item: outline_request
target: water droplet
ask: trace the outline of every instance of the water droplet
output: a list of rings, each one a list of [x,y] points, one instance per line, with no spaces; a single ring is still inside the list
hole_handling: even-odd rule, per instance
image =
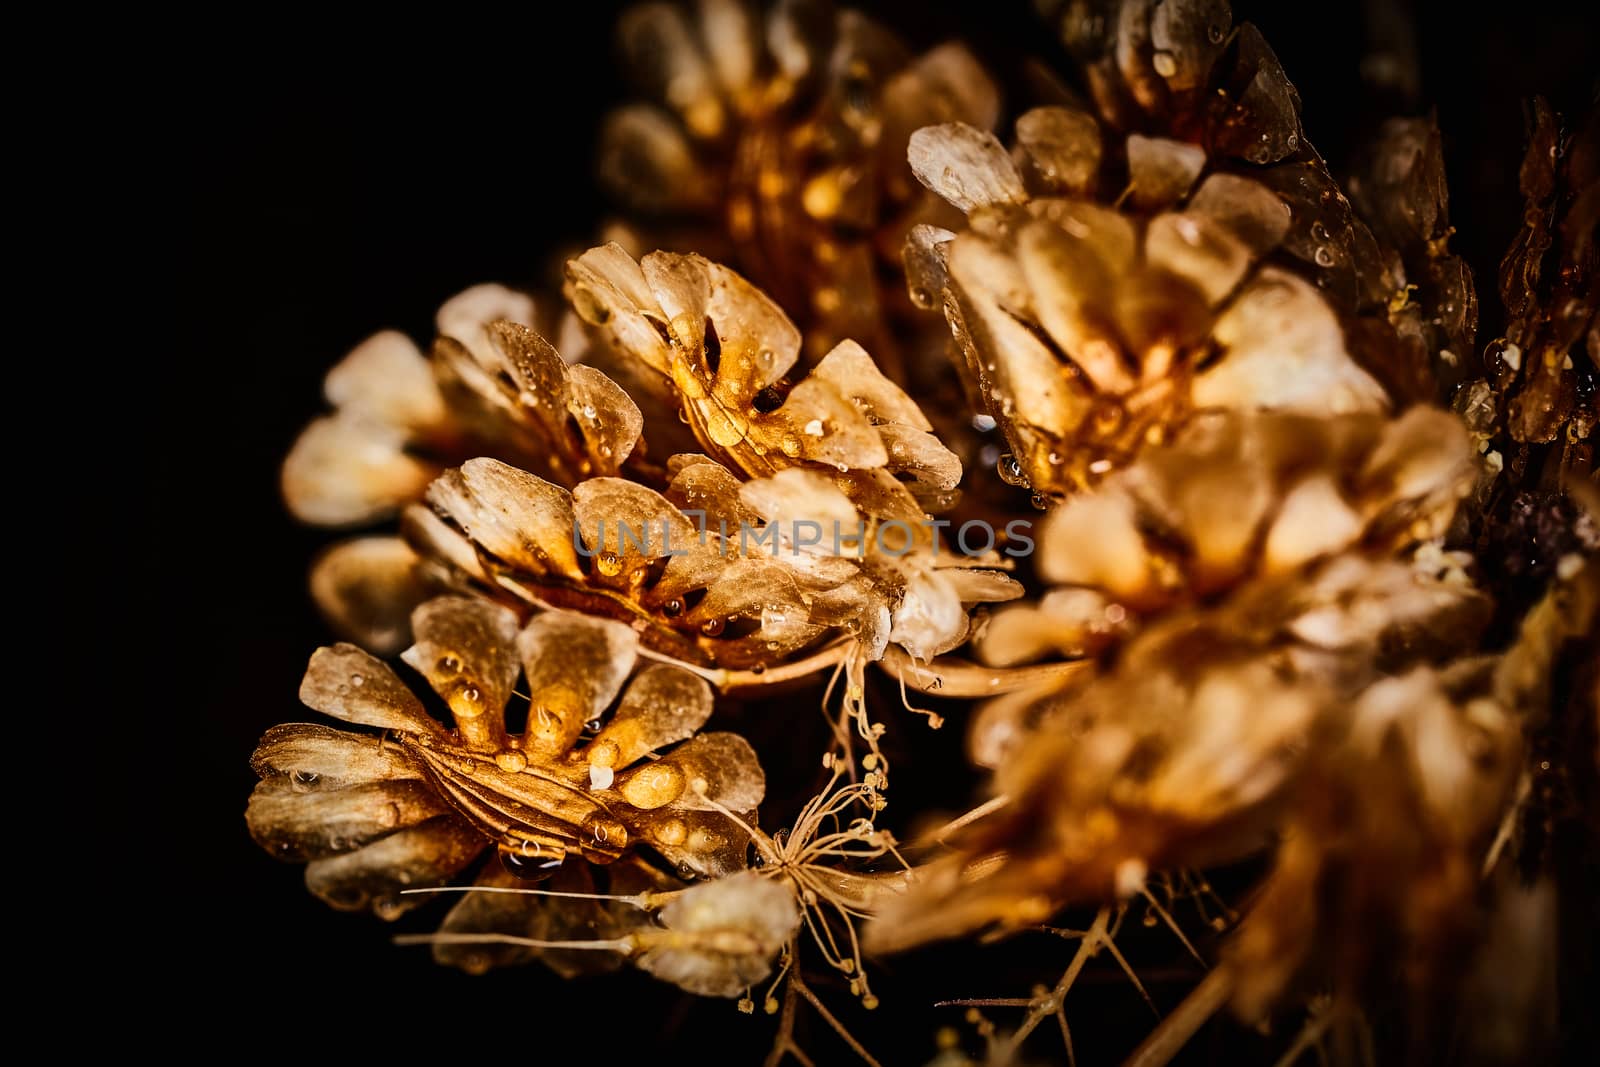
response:
[[[1154,927],[1157,923],[1157,917],[1153,910],[1147,910],[1142,917],[1142,924],[1146,927]]]
[[[320,774],[309,771],[295,771],[291,776],[291,784],[298,791],[306,791],[315,787],[320,780]]]
[[[691,422],[691,417],[687,407],[678,409],[677,416],[680,422],[687,425]]]
[[[1000,456],[996,468],[1000,478],[1008,485],[1016,486],[1025,485],[1027,482],[1022,465],[1015,455],[1010,453],[1006,453]]]
[[[1214,45],[1221,44],[1224,39],[1226,31],[1223,26],[1216,24],[1212,24],[1207,26],[1207,39]]]
[[[1329,238],[1329,233],[1325,225],[1320,221],[1314,223],[1311,229],[1311,234],[1314,240],[1320,242],[1326,242]]]
[[[926,288],[919,286],[915,286],[910,289],[909,295],[914,305],[923,309],[927,309],[931,307],[932,303],[932,298],[930,293]]]
[[[713,618],[703,623],[700,628],[702,634],[709,637],[718,637],[725,631],[727,623],[725,619],[721,618]]]
[[[974,429],[980,432],[988,432],[993,430],[997,424],[996,420],[991,416],[987,414],[979,414],[972,417],[971,424]]]
[[[800,444],[797,438],[792,435],[785,435],[781,442],[781,448],[784,454],[791,457],[797,457],[800,453]]]
[[[596,557],[597,568],[602,575],[609,577],[614,577],[619,574],[622,568],[621,561],[618,555],[609,552],[605,552]]]
[[[523,753],[516,751],[506,751],[494,755],[495,763],[503,771],[510,773],[519,773],[526,768],[528,760]]]
[[[350,684],[355,687],[360,687],[364,685],[365,679],[363,675],[357,673],[350,676]]]
[[[582,408],[582,413],[585,418],[591,420],[595,420],[598,413],[594,405],[588,404]]]
[[[824,430],[823,420],[819,419],[812,419],[804,426],[804,433],[809,436],[818,437],[823,436]]]
[[[1036,493],[1031,498],[1031,504],[1036,510],[1043,511],[1048,509],[1049,501],[1045,495]]]
[[[565,858],[564,854],[547,854],[537,844],[525,843],[524,848],[530,851],[514,851],[502,849],[499,855],[503,867],[516,878],[526,881],[542,881],[552,876],[562,865]]]
[[[454,654],[446,654],[437,661],[437,667],[440,673],[453,674],[457,673],[461,670],[462,664],[461,660]]]
[[[1164,78],[1169,78],[1177,74],[1177,64],[1174,56],[1170,53],[1163,51],[1156,51],[1152,56],[1152,65],[1158,75]]]
[[[1318,246],[1314,253],[1314,259],[1317,265],[1326,268],[1332,267],[1335,263],[1335,258],[1332,252],[1325,246]]]
[[[662,608],[664,614],[671,619],[681,615],[684,609],[684,602],[680,599],[675,598],[666,602]]]
[[[766,669],[765,665],[757,663],[751,669],[751,673],[758,676],[764,674]]]

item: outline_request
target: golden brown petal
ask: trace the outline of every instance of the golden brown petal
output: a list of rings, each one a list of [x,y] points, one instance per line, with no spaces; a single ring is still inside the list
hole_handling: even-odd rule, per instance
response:
[[[625,624],[564,611],[549,611],[536,616],[517,638],[517,648],[522,658],[531,700],[523,751],[548,759],[568,752],[587,723],[599,719],[618,694],[634,663],[638,639],[637,634]]]
[[[303,522],[331,526],[354,525],[388,517],[410,501],[418,498],[437,472],[437,465],[407,453],[408,437],[403,428],[352,413],[342,413],[313,420],[299,436],[284,463],[281,480],[284,497],[292,513]]]
[[[378,655],[394,655],[411,642],[410,616],[413,609],[436,591],[423,569],[419,557],[400,537],[364,537],[341,542],[326,550],[313,564],[310,582],[312,596],[322,614],[338,633]]]
[[[319,649],[313,655],[300,687],[299,697],[306,706],[345,721],[378,728],[426,735],[443,733],[439,724],[429,717],[421,703],[387,665],[355,646],[343,643]]]
[[[450,596],[432,599],[417,608],[411,622],[417,640],[401,657],[423,676],[448,705],[468,746],[488,753],[499,750],[505,738],[503,711],[511,697],[520,668],[514,647],[520,623],[513,611],[481,599]]]
[[[381,781],[330,789],[322,782],[307,784],[303,776],[272,776],[259,781],[250,798],[245,817],[253,839],[265,850],[279,859],[302,862],[309,859],[352,851],[395,832],[448,812],[449,808],[428,785],[415,780]]]
[[[628,767],[646,755],[693,736],[710,717],[715,704],[709,685],[696,675],[665,664],[655,664],[638,673],[629,684],[616,711],[582,754],[588,762],[618,769]]]
[[[480,548],[522,571],[578,578],[583,574],[574,548],[575,520],[569,493],[522,470],[489,458],[469,460],[458,469],[447,471],[427,488],[427,501],[455,522]]]
[[[264,734],[251,758],[251,766],[258,776],[280,775],[298,778],[302,784],[336,787],[395,779],[420,778],[422,773],[405,755],[400,747],[386,743],[385,739],[313,724],[291,723],[273,727]]]
[[[426,896],[399,896],[402,889],[442,885],[479,855],[485,846],[484,836],[456,815],[445,814],[382,838],[355,851],[314,860],[307,867],[305,877],[308,890],[338,910],[361,910],[370,906],[381,918],[392,919],[426,902]]]

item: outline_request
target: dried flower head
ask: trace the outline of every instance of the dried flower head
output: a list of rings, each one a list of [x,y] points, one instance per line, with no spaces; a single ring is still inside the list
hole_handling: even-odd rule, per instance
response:
[[[989,128],[999,116],[998,91],[969,51],[953,42],[916,57],[894,35],[858,11],[821,4],[780,4],[759,15],[735,0],[708,0],[695,6],[653,2],[628,10],[619,26],[623,51],[651,100],[628,105],[608,115],[601,132],[599,175],[645,232],[630,242],[634,248],[669,247],[728,257],[807,325],[807,357],[813,361],[848,338],[881,352],[901,342],[887,326],[903,300],[893,256],[905,227],[931,207],[905,167],[905,143],[913,130],[927,123],[958,120]]]
[[[939,509],[961,478],[961,463],[930,433],[931,425],[911,398],[886,378],[865,351],[853,341],[840,342],[804,378],[791,378],[800,353],[800,333],[773,301],[733,271],[696,255],[653,253],[637,264],[616,244],[594,249],[568,263],[568,296],[577,311],[611,349],[656,373],[659,387],[673,396],[708,455],[754,478],[797,466],[830,471],[842,488],[879,518],[921,521],[925,508]]]
[[[293,723],[268,731],[252,762],[261,779],[246,814],[252,833],[265,848],[286,860],[310,860],[306,883],[317,896],[342,909],[371,908],[391,918],[405,908],[397,894],[406,887],[440,885],[492,845],[508,871],[522,877],[547,877],[571,855],[605,865],[642,844],[691,877],[712,877],[743,869],[747,834],[722,811],[752,813],[762,796],[765,780],[749,744],[729,733],[696,733],[712,712],[712,695],[703,680],[663,664],[635,672],[637,636],[621,623],[550,611],[520,629],[513,612],[483,600],[441,597],[421,605],[412,622],[418,640],[405,656],[449,707],[455,729],[446,729],[386,665],[350,644],[323,648],[312,657],[300,694],[307,706],[344,721],[384,731],[380,736]],[[526,729],[512,733],[505,716],[520,673],[530,692]]]
[[[912,143],[912,166],[929,186],[969,212],[968,229],[958,235],[914,232],[906,254],[912,287],[941,298],[964,366],[1013,449],[1000,466],[1002,478],[1054,495],[1089,485],[1180,425],[1194,409],[1279,410],[1321,415],[1386,409],[1385,391],[1347,352],[1338,316],[1313,284],[1263,260],[1288,234],[1290,211],[1270,189],[1244,178],[1219,172],[1194,185],[1205,164],[1204,152],[1190,144],[1129,135],[1127,155],[1133,203],[1151,214],[1133,214],[1075,196],[1069,187],[1030,193],[1016,164],[993,137],[969,127],[949,125],[919,130]],[[1052,137],[1022,140],[1018,152],[1033,169],[1061,173],[1065,165],[1040,159],[1074,138],[1098,138],[1098,132],[1060,108],[1029,113],[1029,130],[1050,123]]]
[[[468,289],[444,304],[437,314],[438,339],[427,357],[403,334],[387,330],[362,343],[326,375],[325,391],[336,412],[313,421],[300,435],[283,466],[282,484],[290,509],[301,521],[330,526],[364,525],[390,518],[421,497],[428,484],[449,464],[485,454],[528,464],[563,485],[593,474],[615,474],[639,443],[643,417],[623,390],[594,367],[566,362],[530,325],[539,319],[532,299],[494,284]],[[341,632],[378,653],[398,652],[408,642],[408,614],[434,589],[418,570],[414,556],[395,538],[371,538],[334,547],[315,567],[311,583],[318,606]]]

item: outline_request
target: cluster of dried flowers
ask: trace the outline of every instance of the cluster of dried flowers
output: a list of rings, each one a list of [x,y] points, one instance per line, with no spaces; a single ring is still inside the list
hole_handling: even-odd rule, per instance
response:
[[[916,56],[859,12],[788,2],[761,18],[734,0],[641,6],[623,20],[623,38],[654,97],[606,120],[601,175],[635,214],[566,266],[565,305],[483,285],[445,304],[430,353],[393,332],[374,336],[327,375],[332,413],[307,427],[284,465],[283,490],[297,517],[328,526],[399,525],[334,546],[314,567],[311,590],[333,626],[353,641],[316,652],[300,694],[307,707],[361,729],[285,724],[262,738],[247,822],[264,849],[307,865],[307,886],[331,905],[393,918],[447,890],[462,894],[428,942],[440,961],[476,971],[537,958],[566,975],[633,962],[692,993],[752,999],[774,968],[790,996],[777,1052],[791,1051],[794,997],[825,1010],[802,978],[817,957],[873,1007],[861,953],[1046,923],[1065,906],[1102,906],[1077,960],[1011,1033],[984,1028],[989,1058],[1004,1062],[1061,999],[1131,900],[1188,871],[1269,856],[1265,878],[1221,941],[1210,977],[1148,1038],[1146,1063],[1167,1057],[1224,1002],[1246,1019],[1330,994],[1303,1038],[1361,1024],[1363,999],[1399,987],[1425,1040],[1443,1003],[1468,1004],[1497,917],[1550,877],[1552,826],[1593,800],[1599,749],[1592,640],[1600,597],[1593,461],[1600,144],[1540,108],[1522,178],[1526,223],[1501,272],[1509,325],[1477,375],[1472,277],[1451,252],[1439,139],[1430,122],[1397,119],[1381,129],[1345,194],[1300,128],[1298,96],[1260,34],[1216,0],[1047,5],[1085,91],[1051,80],[1002,133],[997,88],[959,44]],[[879,825],[890,792],[882,710],[867,698],[874,663],[900,686],[970,703],[969,754],[993,775],[989,799],[912,849]],[[790,760],[707,726],[722,694],[797,693],[766,714],[806,713],[808,680],[830,676],[825,781],[785,834],[765,832],[763,760]],[[940,540],[938,517],[1039,518],[1029,564]],[[1468,1038],[1492,1052],[1521,1033],[1506,1000],[1475,1008]],[[434,691],[438,715],[379,656],[396,654]]]

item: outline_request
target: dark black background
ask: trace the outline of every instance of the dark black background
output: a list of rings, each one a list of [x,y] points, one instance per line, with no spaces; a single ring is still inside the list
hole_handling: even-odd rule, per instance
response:
[[[138,831],[162,843],[144,878],[162,909],[128,921],[129,946],[144,936],[214,994],[238,1030],[299,1056],[316,1054],[295,1032],[312,1019],[362,1043],[462,1042],[459,1054],[610,1057],[646,1056],[662,1046],[715,1061],[753,1062],[770,1040],[771,1020],[738,1016],[727,1003],[696,1001],[639,975],[564,985],[537,968],[474,979],[435,968],[421,950],[390,947],[392,929],[368,917],[335,914],[304,892],[299,868],[277,864],[249,842],[241,815],[253,778],[245,762],[256,738],[270,724],[303,717],[294,695],[307,655],[328,637],[304,594],[305,567],[328,534],[298,528],[282,512],[275,470],[299,427],[319,410],[322,372],[374,329],[396,326],[426,340],[437,304],[477,281],[541,282],[553,249],[586,240],[606,206],[590,182],[593,139],[599,116],[630,93],[610,49],[614,3],[528,5],[511,14],[391,16],[336,31],[313,21],[263,21],[207,49],[175,50],[159,73],[160,101],[144,119],[167,136],[180,215],[182,270],[172,292],[177,334],[152,370],[160,384],[153,434],[156,522],[145,559],[146,595],[190,621],[183,630],[149,634],[147,661],[177,747],[151,771],[173,803],[161,828]],[[1543,90],[1569,105],[1587,99],[1596,69],[1592,16],[1507,4],[1468,17],[1454,4],[1426,2],[1417,16],[1425,101],[1437,107],[1449,164],[1458,244],[1478,273],[1487,337],[1493,336],[1492,269],[1520,213],[1515,189],[1524,96]],[[939,997],[1018,996],[1064,967],[1072,946],[1033,941],[889,961],[875,970],[884,1007],[870,1018],[841,994],[828,999],[886,1062],[925,1062],[938,1025],[961,1025],[961,1009],[930,1007]],[[1237,5],[1261,26],[1303,95],[1305,129],[1336,166],[1377,113],[1358,73],[1366,23],[1357,5]],[[1023,0],[961,5],[879,4],[883,18],[920,46],[963,35],[1004,73],[1029,51],[1059,59]],[[1120,1058],[1150,1026],[1148,1011],[1107,962],[1068,1005],[1083,1062]],[[1193,977],[1155,932],[1131,938],[1158,1003],[1169,1008]],[[1218,1025],[1195,1041],[1193,1057],[1259,1060],[1273,1043]],[[812,1022],[804,1029],[820,1062],[843,1062],[849,1054]],[[1042,1058],[1060,1058],[1057,1039],[1044,1031],[1033,1046]],[[959,721],[941,742],[956,750]]]

